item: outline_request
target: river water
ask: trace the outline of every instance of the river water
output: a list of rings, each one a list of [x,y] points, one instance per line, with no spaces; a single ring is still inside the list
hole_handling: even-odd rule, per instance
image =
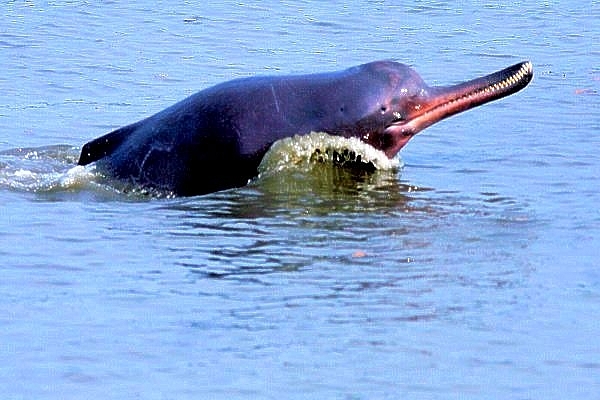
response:
[[[600,397],[600,210],[600,2],[545,1],[530,4],[420,1],[406,7],[380,2],[263,2],[172,3],[54,2],[12,1],[2,6],[0,28],[0,291],[0,391],[5,399],[135,398],[152,399],[217,398],[330,398],[347,399],[446,398],[587,399]],[[68,175],[84,142],[149,115],[203,88],[240,76],[318,72],[336,70],[378,59],[393,59],[412,65],[429,84],[449,84],[477,77],[530,58],[536,77],[525,91],[434,125],[414,138],[400,153],[402,168],[361,177],[327,166],[272,174],[243,188],[192,198],[159,199],[122,194],[79,175]]]

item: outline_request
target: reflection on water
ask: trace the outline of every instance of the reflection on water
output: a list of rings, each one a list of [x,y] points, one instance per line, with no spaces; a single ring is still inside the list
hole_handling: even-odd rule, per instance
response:
[[[389,171],[379,171],[373,174],[360,174],[331,165],[315,164],[313,168],[304,171],[288,170],[262,178],[243,188],[191,199],[180,199],[163,206],[163,211],[173,215],[171,219],[178,222],[174,230],[169,231],[181,241],[184,236],[194,241],[190,247],[178,249],[176,259],[194,271],[212,276],[231,276],[294,270],[305,268],[307,263],[318,264],[332,256],[327,247],[336,241],[355,246],[344,257],[360,252],[369,238],[368,232],[362,232],[374,218],[372,214],[386,206],[401,214],[416,206],[411,205],[411,194],[415,188],[399,184],[397,175]],[[355,226],[353,220],[359,220]]]
[[[338,279],[347,281],[350,287],[399,286],[410,283],[413,290],[429,292],[439,285],[458,284],[474,288],[511,286],[516,284],[527,262],[519,253],[534,237],[531,232],[538,223],[528,210],[513,200],[486,193],[477,198],[466,198],[454,193],[419,188],[403,184],[395,173],[382,171],[357,178],[352,171],[317,164],[309,172],[284,171],[280,174],[259,180],[244,188],[191,199],[179,199],[160,205],[160,212],[168,215],[167,234],[179,245],[168,248],[176,263],[201,276],[267,283],[279,280],[269,274],[300,270],[308,280],[312,274],[317,274],[319,282],[326,278],[328,268],[343,265],[346,273]],[[464,269],[465,264],[475,256],[479,259],[479,270]]]

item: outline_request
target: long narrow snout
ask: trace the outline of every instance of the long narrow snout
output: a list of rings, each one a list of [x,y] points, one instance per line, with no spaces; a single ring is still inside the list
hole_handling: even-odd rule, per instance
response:
[[[466,82],[450,86],[428,88],[426,95],[416,103],[414,109],[409,112],[406,119],[387,128],[387,132],[397,137],[398,146],[389,152],[395,154],[414,135],[431,125],[443,119],[491,101],[499,99],[514,93],[526,87],[533,77],[533,67],[530,61],[526,61],[485,76]]]

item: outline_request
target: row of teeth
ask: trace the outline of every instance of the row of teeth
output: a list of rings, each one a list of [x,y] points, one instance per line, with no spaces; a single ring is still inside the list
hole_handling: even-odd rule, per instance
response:
[[[523,79],[526,75],[530,75],[532,73],[533,69],[532,63],[528,61],[522,65],[522,66],[516,73],[502,81],[491,86],[488,86],[482,89],[472,92],[450,101],[427,111],[424,115],[432,113],[442,108],[450,107],[459,102],[467,101],[474,97],[481,95],[482,93],[488,95],[500,90],[505,89],[516,84]]]
[[[531,62],[526,62],[515,74],[508,78],[500,82],[488,87],[484,88],[483,91],[485,94],[493,93],[499,90],[503,90],[511,86],[515,85],[524,78],[525,75],[531,74],[532,70],[532,66]]]

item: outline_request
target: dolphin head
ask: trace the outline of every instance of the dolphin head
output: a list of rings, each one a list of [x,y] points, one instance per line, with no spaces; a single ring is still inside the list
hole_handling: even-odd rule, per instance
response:
[[[362,109],[365,113],[352,128],[346,126],[346,136],[357,136],[365,142],[382,151],[389,157],[393,157],[415,135],[429,126],[448,117],[483,104],[512,94],[527,86],[533,76],[533,66],[528,61],[513,65],[500,71],[462,83],[450,86],[428,86],[418,74],[407,65],[390,61],[379,61],[355,67],[363,76],[367,76],[370,84],[356,84],[355,87],[364,90]]]

